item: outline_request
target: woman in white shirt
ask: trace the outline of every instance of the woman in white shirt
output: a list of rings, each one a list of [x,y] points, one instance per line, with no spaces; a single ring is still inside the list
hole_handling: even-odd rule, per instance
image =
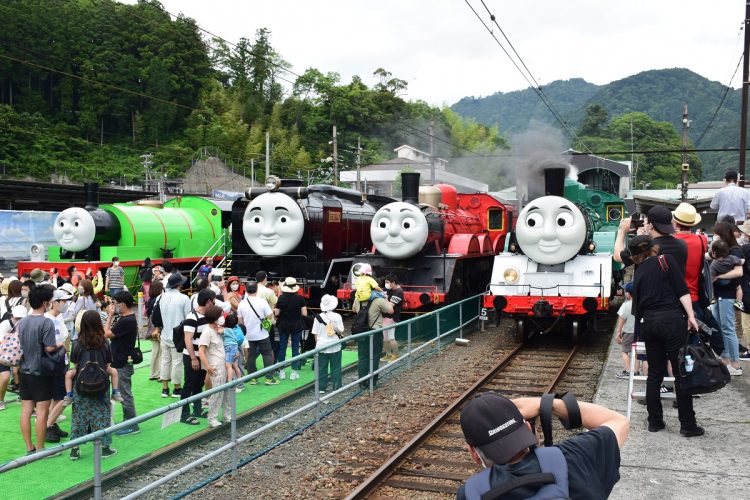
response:
[[[12,318],[4,321],[0,322],[0,344],[5,338],[5,336],[13,330],[21,319],[26,316],[27,312],[26,307],[18,305],[11,309]],[[12,371],[11,367],[0,364],[0,410],[6,410],[6,405],[4,400]]]
[[[331,378],[333,390],[339,389],[342,385],[341,365],[342,361],[341,344],[336,344],[344,331],[342,316],[334,311],[338,304],[338,299],[331,295],[324,295],[321,299],[321,315],[316,315],[313,323],[312,332],[316,337],[316,348],[322,348],[329,347],[320,352],[318,367],[319,384],[320,393],[326,393],[329,377]]]

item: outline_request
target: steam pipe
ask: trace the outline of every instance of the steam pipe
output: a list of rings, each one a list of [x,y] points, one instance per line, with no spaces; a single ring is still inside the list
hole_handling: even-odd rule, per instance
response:
[[[419,192],[420,174],[417,172],[401,172],[402,190],[402,201],[408,203],[419,206]]]

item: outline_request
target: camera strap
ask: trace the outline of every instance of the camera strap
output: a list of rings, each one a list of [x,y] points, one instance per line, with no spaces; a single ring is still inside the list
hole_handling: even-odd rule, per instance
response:
[[[560,394],[551,393],[545,394],[541,397],[540,408],[540,421],[544,438],[543,442],[544,446],[550,446],[553,444],[552,431],[552,421],[553,415],[552,411],[554,399],[561,399],[564,403],[567,409],[568,419],[559,419],[564,427],[569,430],[580,428],[582,424],[580,409],[575,396],[569,392],[565,392]]]

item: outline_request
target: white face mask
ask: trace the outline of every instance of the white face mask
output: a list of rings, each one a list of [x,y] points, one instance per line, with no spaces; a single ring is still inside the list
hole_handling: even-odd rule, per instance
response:
[[[21,297],[24,298],[28,298],[29,292],[27,291],[22,291],[21,293]]]
[[[392,287],[391,283],[387,282],[385,284],[385,288],[390,290]]]
[[[115,268],[119,266],[119,262],[116,262],[116,261],[112,263],[112,267],[116,267]]]
[[[239,284],[235,283],[233,283],[230,287],[231,290],[233,291],[237,291],[239,288]]]
[[[225,319],[222,315],[221,317],[219,317],[217,321],[217,325],[222,326],[225,324]]]
[[[84,291],[85,291],[83,287],[78,287],[78,294],[82,295],[83,293],[84,295]]]
[[[65,313],[68,309],[69,305],[67,302],[64,302],[59,304],[59,310],[61,313]]]

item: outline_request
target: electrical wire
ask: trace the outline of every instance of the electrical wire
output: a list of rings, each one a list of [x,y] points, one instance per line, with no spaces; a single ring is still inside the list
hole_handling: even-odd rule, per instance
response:
[[[743,55],[741,53],[739,60],[731,77],[729,82],[726,87],[718,105],[713,114],[709,120],[703,132],[695,142],[696,147],[699,145],[709,130],[712,126],[719,112],[722,108],[726,98],[728,94],[731,89],[731,85],[736,75],[741,64],[743,59]]]

